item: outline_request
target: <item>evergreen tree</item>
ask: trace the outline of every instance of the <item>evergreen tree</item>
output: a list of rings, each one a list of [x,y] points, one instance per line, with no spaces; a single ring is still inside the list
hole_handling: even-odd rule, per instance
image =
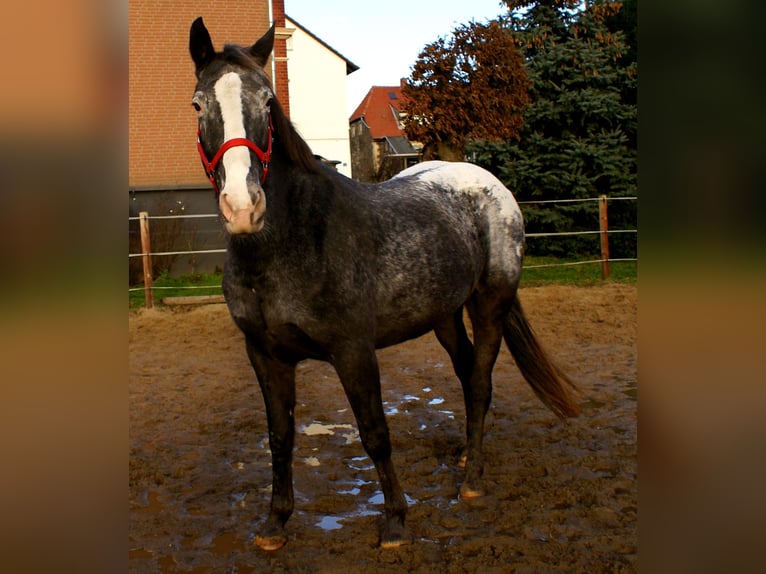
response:
[[[618,13],[622,3],[603,0],[574,1],[570,0],[507,1],[511,11],[504,24],[516,42],[523,57],[529,83],[530,104],[524,109],[524,123],[519,140],[501,142],[477,141],[470,145],[475,161],[493,171],[521,200],[576,199],[637,194],[637,106],[626,97],[637,87],[637,67],[635,62],[625,62],[626,45],[623,31],[610,31],[605,22]],[[597,203],[587,202],[540,208],[524,205],[528,231],[543,232],[565,229],[584,230],[597,228]],[[597,239],[579,238],[570,240],[536,240],[529,245],[529,252],[563,255],[598,253]],[[636,248],[634,238],[613,238],[613,253],[624,256]],[[622,216],[610,209],[610,224],[613,228],[620,218],[635,218],[634,205],[633,210]]]

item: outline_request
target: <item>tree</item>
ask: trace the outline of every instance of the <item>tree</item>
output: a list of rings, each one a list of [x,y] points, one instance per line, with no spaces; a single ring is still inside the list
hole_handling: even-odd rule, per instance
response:
[[[601,195],[635,195],[637,191],[637,155],[636,150],[637,108],[625,96],[637,87],[637,65],[623,61],[627,48],[622,31],[610,31],[605,21],[619,12],[622,3],[603,0],[574,1],[570,0],[514,0],[506,2],[512,10],[505,22],[506,30],[517,42],[524,61],[529,83],[530,103],[524,109],[524,124],[519,138],[501,143],[475,140],[470,147],[476,162],[491,170],[522,200],[571,199],[595,198]],[[567,204],[556,209],[525,206],[527,228],[538,232],[594,229],[596,202]],[[597,243],[584,239],[552,241],[535,241],[530,252],[558,254],[597,252]]]
[[[606,25],[611,32],[623,32],[627,48],[622,57],[626,65],[637,62],[637,0],[621,0],[622,7],[615,14],[608,16],[605,20]]]
[[[521,110],[529,101],[527,90],[528,83],[522,60],[514,40],[497,20],[484,24],[473,22],[457,27],[449,39],[440,38],[424,48],[413,68],[412,75],[403,86],[405,121],[405,130],[409,140],[424,143],[424,157],[454,160],[463,160],[466,140],[475,139],[494,141],[518,138],[522,124]]]

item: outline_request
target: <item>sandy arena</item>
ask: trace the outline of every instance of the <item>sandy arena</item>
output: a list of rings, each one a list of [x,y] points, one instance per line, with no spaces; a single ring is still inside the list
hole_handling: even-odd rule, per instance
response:
[[[407,521],[414,543],[393,551],[377,548],[383,502],[374,468],[362,448],[352,414],[334,370],[327,364],[306,360],[298,369],[294,470],[296,509],[287,526],[289,541],[282,550],[266,554],[251,543],[269,507],[271,474],[267,426],[260,391],[246,356],[242,337],[222,304],[130,312],[130,484],[129,571],[136,573],[375,573],[379,572],[452,573],[636,572],[637,568],[637,448],[636,285],[607,284],[594,287],[547,286],[521,289],[520,296],[528,318],[555,361],[581,385],[583,414],[563,424],[539,402],[518,372],[507,349],[503,348],[494,371],[494,394],[485,434],[485,497],[465,502],[457,497],[463,474],[457,463],[464,440],[464,411],[461,388],[446,354],[432,334],[379,352],[384,401],[394,449],[393,459],[410,506]]]

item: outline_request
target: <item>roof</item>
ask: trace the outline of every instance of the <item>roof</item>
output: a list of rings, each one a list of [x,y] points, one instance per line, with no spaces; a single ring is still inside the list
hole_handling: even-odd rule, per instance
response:
[[[406,136],[399,126],[398,118],[404,102],[400,86],[373,86],[349,118],[350,123],[362,118],[369,127],[371,136],[375,139]]]
[[[396,156],[417,156],[419,155],[418,151],[409,141],[405,136],[393,136],[385,138],[389,145],[391,152]]]
[[[337,51],[293,18],[286,13],[284,17],[323,46],[335,54],[340,58],[346,62],[346,73],[347,75],[359,69],[359,67]]]

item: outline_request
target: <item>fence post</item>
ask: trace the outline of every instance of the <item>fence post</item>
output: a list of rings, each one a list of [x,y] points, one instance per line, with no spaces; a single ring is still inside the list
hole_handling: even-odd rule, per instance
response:
[[[139,213],[140,223],[140,229],[141,247],[144,279],[145,299],[146,308],[153,308],[153,294],[151,254],[149,227],[149,217],[148,212],[144,211]]]
[[[607,195],[602,195],[599,199],[600,238],[601,247],[602,271],[602,279],[608,278],[610,274],[609,259],[608,221],[607,208]]]

